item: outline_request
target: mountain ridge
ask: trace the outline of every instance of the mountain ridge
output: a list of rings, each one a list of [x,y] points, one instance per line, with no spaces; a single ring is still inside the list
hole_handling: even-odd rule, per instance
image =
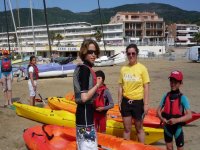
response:
[[[141,3],[137,4],[127,4],[111,8],[101,8],[102,21],[103,25],[109,23],[111,17],[115,15],[116,13],[120,11],[133,12],[153,12],[158,13],[159,17],[163,18],[166,23],[166,24],[177,23],[187,23],[196,24],[200,25],[200,12],[196,11],[188,11],[168,4],[156,3]],[[88,12],[79,12],[75,13],[69,10],[65,10],[58,7],[53,7],[51,8],[47,8],[48,19],[48,23],[51,24],[63,23],[78,22],[87,22],[93,24],[99,24],[101,23],[98,9],[95,9]],[[20,8],[19,10],[20,22],[21,22],[20,26],[31,26],[31,22],[30,9],[28,8]],[[45,25],[44,11],[43,9],[33,9],[34,26],[35,25]],[[4,12],[0,12],[0,32],[5,32],[6,30],[6,25],[5,14]],[[9,31],[12,31],[14,29],[10,12],[8,12]],[[18,19],[17,9],[13,10],[14,17],[16,21],[16,25],[19,26],[18,24],[17,17]]]

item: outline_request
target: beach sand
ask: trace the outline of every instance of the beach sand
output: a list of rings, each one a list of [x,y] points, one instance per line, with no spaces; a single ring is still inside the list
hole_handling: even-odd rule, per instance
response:
[[[168,58],[163,58],[159,58],[147,59],[139,59],[139,61],[147,67],[149,71],[151,81],[150,86],[150,107],[157,107],[163,94],[169,90],[169,85],[168,78],[170,71],[178,69],[183,71],[184,77],[183,85],[181,89],[184,94],[189,98],[192,110],[198,112],[200,107],[199,99],[200,95],[200,63],[192,63],[181,57],[173,61],[169,61]],[[16,115],[14,110],[7,108],[2,107],[4,103],[3,98],[3,94],[4,93],[0,92],[0,144],[0,150],[25,150],[26,147],[23,141],[23,130],[30,127],[40,124],[40,123],[23,118]],[[68,92],[73,91],[72,80],[72,76],[61,78],[56,78],[40,79],[38,83],[38,91],[42,96],[44,98],[52,96],[64,96]],[[185,127],[184,126],[185,136],[185,150],[195,150],[199,149],[200,143],[199,145],[200,133],[200,121],[198,120]],[[113,99],[117,102],[117,96],[118,82],[119,72],[122,65],[107,67],[97,67],[93,68],[96,70],[100,69],[104,71],[106,75],[106,79],[105,82],[113,95]],[[28,103],[28,89],[27,80],[17,82],[16,77],[13,82],[13,99],[19,99],[23,103]],[[162,140],[153,145],[160,147],[164,147],[164,141]]]

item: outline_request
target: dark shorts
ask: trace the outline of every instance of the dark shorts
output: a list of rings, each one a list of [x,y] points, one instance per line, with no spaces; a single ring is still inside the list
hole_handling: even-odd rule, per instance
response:
[[[176,146],[179,147],[183,147],[184,145],[184,134],[181,126],[179,125],[165,125],[164,128],[164,136],[165,142],[169,143],[173,141],[173,137],[175,138]]]
[[[144,109],[144,105],[143,100],[130,100],[124,97],[123,97],[121,105],[121,113],[122,117],[126,117],[131,116],[135,119],[137,120],[141,120],[143,119]]]

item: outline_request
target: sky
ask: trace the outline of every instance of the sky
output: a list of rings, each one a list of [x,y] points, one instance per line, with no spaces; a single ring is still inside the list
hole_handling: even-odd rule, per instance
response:
[[[163,3],[178,7],[185,10],[192,11],[199,11],[200,13],[200,9],[199,4],[197,4],[199,0],[99,0],[101,8],[110,8],[126,4],[130,4],[147,3],[155,2],[156,3]],[[60,7],[60,8],[69,10],[73,12],[87,12],[98,8],[98,0],[46,0],[46,6],[49,7]],[[7,2],[7,10],[8,8],[8,1],[11,1],[12,7],[13,8],[28,8],[30,7],[30,3],[28,2],[32,1],[33,7],[34,8],[44,9],[43,8],[43,0],[6,0]],[[4,0],[1,0],[0,3],[0,11],[4,11]]]

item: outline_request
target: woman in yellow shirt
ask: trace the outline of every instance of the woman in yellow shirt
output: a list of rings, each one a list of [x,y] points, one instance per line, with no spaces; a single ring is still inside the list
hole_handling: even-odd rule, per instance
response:
[[[123,138],[129,140],[130,138],[132,124],[132,120],[134,121],[135,127],[136,129],[139,142],[144,143],[144,136],[145,136],[143,128],[143,121],[145,114],[147,114],[148,110],[149,94],[149,85],[150,81],[148,71],[146,67],[137,61],[137,57],[139,52],[139,50],[135,44],[131,44],[126,48],[126,52],[129,63],[121,68],[119,81],[118,96],[118,101],[119,107],[123,120],[124,127],[124,131]]]

